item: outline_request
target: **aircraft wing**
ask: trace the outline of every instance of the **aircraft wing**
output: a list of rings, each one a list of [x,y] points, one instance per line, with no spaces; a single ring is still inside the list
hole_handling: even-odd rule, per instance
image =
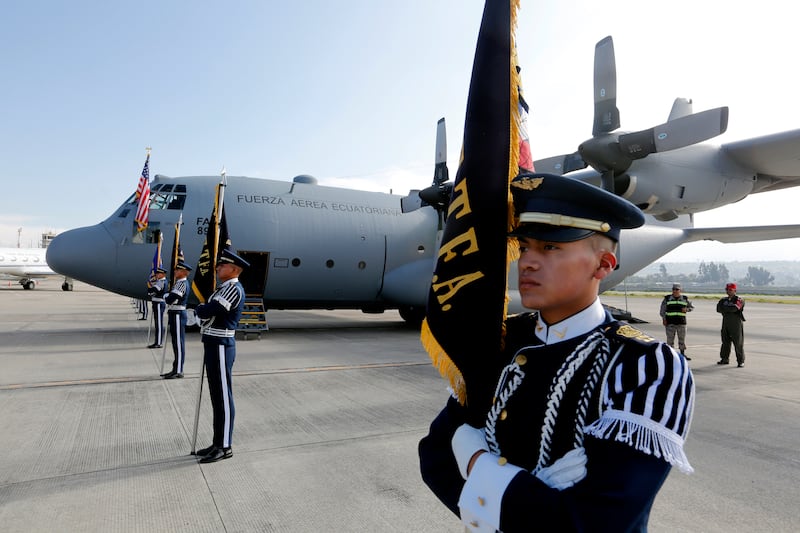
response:
[[[737,163],[755,172],[757,179],[753,192],[766,192],[800,185],[800,129],[787,131],[728,143],[721,145],[721,150]]]
[[[725,243],[736,243],[771,240],[794,238],[800,237],[800,225],[780,225],[774,226],[733,227],[715,228],[688,228],[683,230],[687,238],[686,242],[692,242],[704,240],[713,240]]]

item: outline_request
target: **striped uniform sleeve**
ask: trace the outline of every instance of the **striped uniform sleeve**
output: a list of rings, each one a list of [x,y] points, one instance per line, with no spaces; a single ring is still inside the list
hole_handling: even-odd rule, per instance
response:
[[[587,427],[585,433],[601,439],[623,443],[638,451],[665,461],[686,473],[693,471],[684,451],[684,443],[689,431],[694,403],[694,383],[692,374],[685,359],[664,343],[654,343],[644,347],[644,353],[628,355],[632,348],[627,346],[610,366],[603,384],[600,418]]]
[[[233,308],[237,307],[242,298],[241,292],[235,284],[229,284],[226,286],[221,287],[214,295],[214,300],[220,304],[226,311],[230,311]]]

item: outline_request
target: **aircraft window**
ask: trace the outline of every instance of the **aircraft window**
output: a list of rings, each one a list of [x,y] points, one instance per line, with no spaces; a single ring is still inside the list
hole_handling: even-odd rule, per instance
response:
[[[186,186],[182,184],[177,184],[176,186],[175,184],[174,192],[179,193],[186,193]]]
[[[417,250],[419,254],[424,254],[425,250],[425,247],[423,245],[419,245]]]
[[[294,258],[293,260],[292,258],[292,266],[296,267],[300,266],[301,262],[302,261],[298,258]]]
[[[366,263],[363,261],[359,261],[358,265],[358,269],[360,270],[364,270],[366,267]]]
[[[161,187],[161,192],[168,192],[172,191],[173,185],[171,184],[166,184]]]
[[[163,190],[151,196],[151,202],[150,209],[153,210],[169,209],[176,210],[182,210],[185,203],[186,194],[167,193]]]
[[[330,259],[326,261],[326,267],[329,268],[333,268],[334,264],[334,261]]]
[[[156,184],[151,187],[151,191],[157,191],[161,189],[162,188],[162,184]]]
[[[132,223],[132,237],[131,242],[136,244],[153,243],[158,243],[160,231],[160,223],[151,221],[145,230],[139,232],[135,222]]]

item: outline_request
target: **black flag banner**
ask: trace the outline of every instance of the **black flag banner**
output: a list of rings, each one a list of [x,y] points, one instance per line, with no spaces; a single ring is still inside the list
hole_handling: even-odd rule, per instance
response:
[[[197,265],[196,271],[192,283],[192,291],[200,303],[205,303],[216,288],[216,262],[222,249],[229,246],[230,242],[224,210],[224,197],[225,183],[219,183],[216,188],[215,200],[206,237]]]
[[[454,394],[462,404],[479,408],[488,406],[493,391],[479,389],[477,377],[492,367],[490,360],[502,347],[507,304],[508,265],[517,255],[516,247],[511,247],[507,234],[514,226],[513,207],[509,193],[509,183],[519,172],[520,144],[526,145],[528,135],[519,127],[525,123],[520,114],[521,87],[515,49],[515,28],[519,0],[486,0],[475,53],[467,104],[461,158],[455,181],[428,299],[426,318],[422,325],[421,341],[438,370],[449,382]]]

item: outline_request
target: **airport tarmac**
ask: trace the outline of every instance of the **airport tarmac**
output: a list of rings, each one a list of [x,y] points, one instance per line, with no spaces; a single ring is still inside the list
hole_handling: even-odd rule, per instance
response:
[[[61,292],[59,279],[50,279],[31,292],[16,285],[0,286],[0,529],[5,532],[60,531],[267,531],[271,532],[364,531],[463,532],[463,527],[421,483],[415,446],[446,399],[445,386],[420,345],[418,331],[406,328],[396,312],[368,316],[356,311],[269,311],[270,330],[259,339],[238,340],[233,385],[236,407],[233,459],[200,466],[190,452],[199,387],[201,346],[198,333],[189,333],[186,378],[179,380],[160,380],[162,349],[147,349],[148,321],[138,321],[130,300],[77,282],[73,292]],[[688,477],[674,469],[656,500],[650,522],[650,532],[787,532],[800,530],[800,305],[747,303],[745,337],[746,367],[718,366],[719,322],[714,300],[695,299],[695,311],[689,315],[688,349],[697,387],[696,410],[686,450],[696,472]],[[636,326],[654,337],[663,338],[657,298],[603,297],[603,301],[650,322]],[[199,415],[198,449],[211,443],[211,416],[205,388]]]

